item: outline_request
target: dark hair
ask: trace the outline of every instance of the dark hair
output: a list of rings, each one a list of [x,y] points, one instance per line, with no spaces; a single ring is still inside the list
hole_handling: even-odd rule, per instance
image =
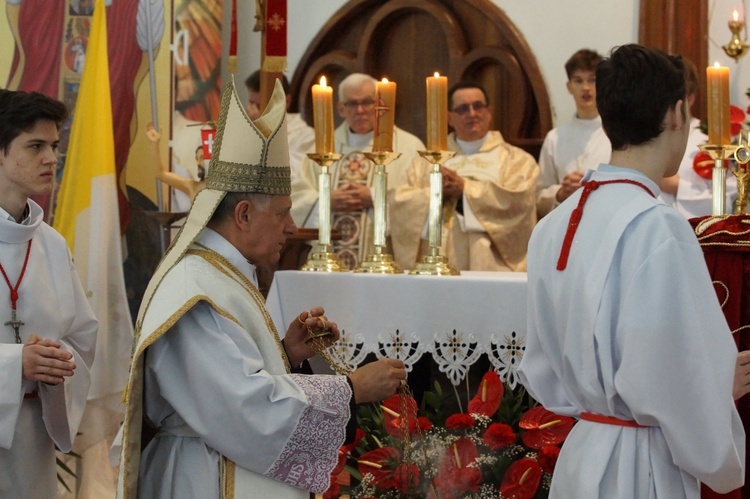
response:
[[[67,116],[68,112],[64,103],[37,92],[12,91],[0,88],[0,150],[7,152],[12,141],[22,133],[30,131],[40,119],[54,121],[58,129]]]
[[[485,104],[489,104],[489,100],[488,95],[484,87],[479,83],[475,81],[462,80],[454,84],[450,89],[448,93],[448,102],[449,110],[452,105],[452,98],[455,92],[459,90],[466,89],[479,89],[483,93],[485,100]]]
[[[684,65],[685,71],[686,89],[686,93],[688,96],[697,94],[699,85],[697,68],[693,62],[689,59],[683,56],[682,61]]]
[[[260,70],[256,70],[247,77],[245,81],[245,84],[247,88],[255,92],[260,92],[260,88],[261,84],[260,79]],[[290,86],[288,80],[284,74],[281,74],[281,81],[283,89],[286,95],[288,95],[290,91]]]
[[[604,59],[597,67],[596,76],[596,99],[604,130],[610,140],[613,150],[624,150],[627,146],[644,144],[662,134],[664,119],[669,108],[673,107],[678,101],[686,97],[684,66],[679,56],[670,56],[661,51],[644,47],[636,44],[629,44],[614,48],[608,59]]]
[[[595,71],[597,66],[603,59],[601,55],[595,51],[588,49],[581,49],[576,52],[569,58],[565,64],[565,70],[569,81],[571,78],[574,71]]]

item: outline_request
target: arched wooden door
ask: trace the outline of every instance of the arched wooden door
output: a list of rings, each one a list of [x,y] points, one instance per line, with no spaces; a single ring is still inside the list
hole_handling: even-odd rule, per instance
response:
[[[535,58],[522,36],[503,12],[488,0],[353,0],[340,9],[325,25],[311,43],[296,69],[292,82],[293,108],[301,112],[308,122],[312,122],[311,86],[324,74],[336,89],[339,81],[352,72],[364,72],[378,79],[386,77],[398,83],[396,124],[424,139],[426,118],[425,103],[425,78],[436,72],[448,76],[449,85],[463,79],[478,80],[486,87],[494,113],[492,127],[501,131],[506,139],[537,156],[545,135],[552,127],[549,97]]]

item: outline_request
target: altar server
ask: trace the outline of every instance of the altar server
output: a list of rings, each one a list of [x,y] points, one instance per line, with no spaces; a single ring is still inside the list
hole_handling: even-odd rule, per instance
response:
[[[684,217],[656,199],[660,178],[677,173],[689,132],[690,114],[686,99],[684,67],[680,58],[636,45],[625,45],[614,50],[596,69],[597,105],[613,149],[611,161],[583,178],[582,187],[538,223],[530,242],[528,268],[528,342],[518,375],[532,396],[552,412],[580,418],[565,443],[556,466],[550,492],[550,498],[700,498],[699,480],[721,493],[743,485],[746,437],[732,397],[737,350],[713,288],[698,241]]]
[[[197,194],[182,230],[162,260],[145,293],[136,324],[136,346],[126,396],[127,406],[122,441],[118,497],[166,498],[309,498],[309,491],[325,492],[348,426],[353,419],[352,404],[383,399],[395,393],[407,373],[401,360],[381,359],[345,376],[299,374],[301,364],[315,353],[307,339],[309,330],[332,333],[326,344],[338,338],[338,327],[326,320],[320,307],[299,313],[281,341],[257,288],[255,265],[276,263],[286,238],[297,231],[291,216],[289,151],[286,137],[284,92],[278,82],[265,111],[256,121],[249,121],[231,80],[223,94],[217,134],[205,188]],[[141,455],[141,436],[144,423],[155,434]]]
[[[49,498],[57,495],[55,445],[64,452],[70,451],[82,417],[90,385],[89,370],[93,362],[98,324],[75,271],[69,250],[63,237],[44,222],[42,209],[29,196],[49,194],[53,184],[59,140],[58,129],[67,114],[66,105],[41,94],[0,90],[0,268],[3,278],[0,282],[0,370],[4,374],[0,387],[0,498]]]

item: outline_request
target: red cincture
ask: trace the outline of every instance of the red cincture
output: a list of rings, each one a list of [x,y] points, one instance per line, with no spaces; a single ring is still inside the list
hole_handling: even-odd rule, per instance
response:
[[[618,180],[596,181],[594,180],[581,183],[583,190],[579,202],[576,208],[572,211],[557,265],[557,270],[563,270],[566,268],[571,246],[583,213],[583,207],[589,195],[601,185],[620,183],[625,183],[635,185],[641,187],[653,197],[655,197],[651,190],[643,184],[637,181],[628,179],[616,179]]]
[[[580,419],[583,420],[605,424],[628,427],[639,428],[644,428],[647,426],[639,425],[636,421],[632,420],[626,420],[618,418],[611,416],[607,416],[585,412],[580,415]]]
[[[17,344],[21,344],[20,331],[20,326],[25,324],[16,318],[16,311],[18,296],[18,291],[26,270],[29,258],[32,241],[31,238],[28,243],[27,250],[25,257],[24,263],[15,287],[11,283],[7,274],[1,263],[0,266],[0,270],[10,291],[11,307],[12,319],[4,323],[4,325],[9,325],[14,329],[15,335],[15,340]]]

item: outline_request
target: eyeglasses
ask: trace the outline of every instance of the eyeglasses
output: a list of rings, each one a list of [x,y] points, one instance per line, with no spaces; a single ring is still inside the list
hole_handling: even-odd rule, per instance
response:
[[[357,110],[360,106],[366,111],[372,110],[374,106],[375,102],[373,99],[364,99],[362,100],[353,100],[344,102],[343,104],[345,108],[351,111]]]
[[[489,107],[486,103],[480,101],[476,101],[470,104],[462,104],[456,107],[451,111],[459,115],[464,115],[468,113],[472,108],[476,112],[478,112]]]

